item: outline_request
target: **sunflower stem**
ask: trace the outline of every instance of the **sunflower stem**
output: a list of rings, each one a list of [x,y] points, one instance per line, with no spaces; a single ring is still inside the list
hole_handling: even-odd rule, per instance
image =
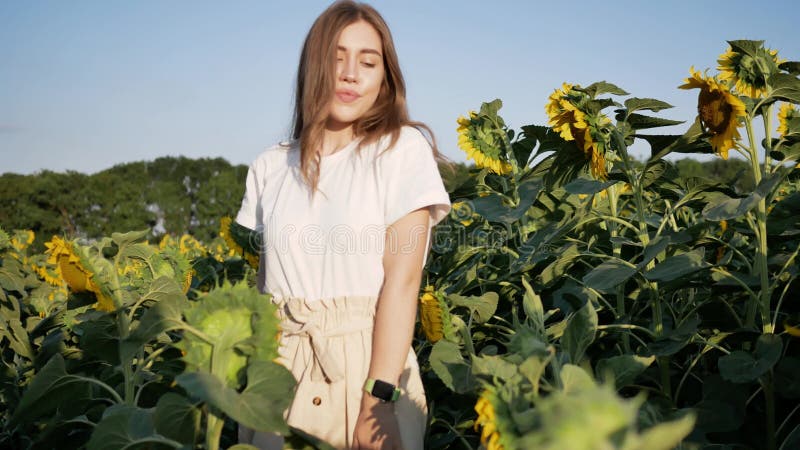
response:
[[[770,154],[772,149],[772,140],[771,136],[772,120],[772,103],[766,107],[766,110],[763,115],[763,121],[765,129],[765,152],[764,169],[767,174],[772,173],[772,167],[771,158]]]
[[[621,245],[616,238],[619,234],[618,224],[613,221],[607,221],[607,225],[612,239],[612,253],[615,258],[621,259]],[[625,316],[626,312],[624,290],[624,285],[622,284],[617,286],[616,291],[616,310],[615,314],[618,321],[622,320]],[[618,218],[618,196],[617,185],[615,184],[608,188],[610,213],[612,217]],[[626,354],[630,352],[630,341],[628,333],[622,335],[623,348]]]
[[[643,196],[642,179],[644,172],[637,176],[629,157],[624,139],[620,132],[615,130],[611,135],[622,159],[625,173],[634,194],[639,231],[638,236],[644,248],[648,246],[650,242],[645,213],[645,204]],[[660,294],[658,284],[648,280],[647,284],[652,300],[652,314],[656,339],[664,334],[664,327]],[[662,389],[667,398],[672,398],[671,380],[669,372],[670,360],[669,356],[657,357],[660,374]],[[646,269],[650,270],[655,267],[655,258],[646,263]]]
[[[769,450],[776,450],[776,430],[775,425],[776,421],[775,412],[774,379],[771,372],[768,372],[762,385],[764,393],[766,406],[766,426],[767,448]]]
[[[755,232],[757,243],[755,271],[757,269],[761,287],[758,298],[753,298],[748,308],[746,320],[746,327],[755,327],[755,317],[758,311],[762,317],[762,333],[772,333],[772,327],[770,317],[770,286],[768,272],[768,255],[766,221],[766,198],[762,197],[759,201],[756,209]],[[762,169],[758,156],[751,115],[746,115],[745,121],[749,142],[749,157],[754,178],[755,187],[759,185],[763,177]]]
[[[205,440],[205,450],[219,450],[219,442],[224,424],[224,420],[216,414],[216,409],[207,404],[207,426]]]

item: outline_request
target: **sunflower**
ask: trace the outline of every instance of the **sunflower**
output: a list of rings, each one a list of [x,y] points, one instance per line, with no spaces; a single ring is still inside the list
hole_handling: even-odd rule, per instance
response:
[[[170,235],[165,233],[159,243],[159,249],[163,250],[168,247],[175,247],[178,245],[174,238]]]
[[[146,268],[147,264],[144,260],[136,258],[128,258],[126,262],[125,266],[118,268],[118,274],[122,276],[132,275],[135,277],[140,278],[143,270]]]
[[[252,266],[250,267],[258,268],[260,260],[259,255],[248,252],[240,245],[235,240],[231,232],[231,227],[233,223],[231,218],[226,216],[220,219],[220,229],[219,234],[224,240],[230,250],[229,256],[240,255]]]
[[[248,252],[246,252],[244,256],[245,256],[245,260],[254,268],[258,268],[259,267],[260,259],[258,255],[255,255]]]
[[[444,300],[444,296],[441,292],[437,292],[432,285],[426,286],[423,294],[420,298],[420,321],[426,337],[429,342],[434,343],[438,341],[449,334],[450,322],[449,310]]]
[[[4,250],[12,245],[11,244],[10,238],[6,232],[0,226],[0,250]]]
[[[33,242],[35,238],[35,233],[31,230],[17,230],[14,235],[11,239],[11,246],[19,253],[24,252]]]
[[[80,256],[76,253],[72,243],[55,235],[50,242],[45,243],[46,251],[49,256],[47,262],[56,266],[56,270],[67,284],[72,292],[78,293],[90,291],[93,286],[91,280],[92,274],[81,262]]]
[[[604,145],[598,140],[594,138],[601,128],[611,123],[609,118],[602,114],[587,114],[578,107],[584,95],[575,90],[576,86],[564,82],[561,89],[557,89],[551,94],[545,107],[546,112],[549,118],[548,125],[566,141],[574,141],[578,147],[590,161],[590,169],[595,178],[606,179],[607,175]]]
[[[230,229],[232,222],[232,218],[227,216],[220,219],[220,229],[219,234],[224,240],[228,247],[236,254],[244,254],[244,250],[241,246],[236,243],[231,234]]]
[[[95,294],[97,301],[96,309],[103,311],[111,311],[115,309],[113,299],[93,280],[94,274],[74,244],[55,235],[50,242],[45,243],[46,251],[48,255],[47,263],[56,266],[56,271],[72,292],[77,293],[90,292]]]
[[[778,118],[779,126],[777,130],[781,137],[790,134],[790,131],[798,132],[798,130],[790,130],[790,121],[800,119],[800,112],[790,103],[783,103],[780,108],[778,114]]]
[[[459,221],[462,225],[466,227],[473,223],[473,218],[480,215],[473,213],[474,210],[471,205],[464,201],[460,201],[452,203],[452,209],[451,213],[452,217]]]
[[[496,409],[493,401],[497,401],[497,397],[492,389],[485,389],[481,394],[474,408],[478,415],[474,425],[474,430],[477,431],[478,427],[482,427],[480,442],[485,446],[487,450],[503,450],[504,446],[501,443],[501,434],[499,430]]]
[[[209,253],[207,249],[203,245],[203,244],[190,234],[185,234],[181,236],[178,245],[180,253],[188,258],[203,257]]]
[[[739,120],[746,114],[745,105],[741,100],[730,92],[729,88],[713,77],[709,77],[697,71],[693,67],[689,70],[692,76],[686,79],[684,84],[678,87],[682,89],[688,89],[699,88],[701,91],[698,97],[698,113],[701,124],[706,132],[711,133],[711,143],[713,150],[724,159],[727,159],[729,150],[734,147],[736,139],[742,138],[738,132]]]
[[[36,263],[31,263],[31,267],[34,272],[43,280],[48,284],[52,286],[63,286],[64,284],[63,280],[60,277],[60,273],[57,268],[57,265],[55,270],[45,265],[40,265]]]
[[[48,300],[53,302],[57,300],[65,300],[68,296],[68,290],[66,285],[61,284],[59,286],[52,288],[48,294]]]
[[[800,324],[795,320],[790,319],[792,318],[786,318],[783,323],[784,329],[786,332],[788,334],[795,337],[800,337]]]
[[[195,269],[190,269],[192,270],[187,270],[184,275],[182,281],[182,291],[185,295],[186,294],[191,286],[192,279],[195,273]]]
[[[457,131],[459,135],[458,144],[461,149],[466,152],[468,158],[473,159],[477,167],[482,168],[486,168],[495,173],[503,175],[511,172],[512,168],[511,164],[504,160],[502,153],[491,143],[486,141],[480,137],[487,138],[479,129],[483,122],[474,111],[470,111],[469,118],[461,117],[457,119],[458,126]]]
[[[716,68],[720,71],[719,78],[727,83],[740,94],[755,98],[761,98],[766,95],[768,88],[767,82],[771,76],[779,71],[778,65],[783,62],[777,57],[777,51],[763,47],[763,42],[759,42],[758,47],[753,50],[752,54],[735,50],[730,45],[718,60],[719,66]]]

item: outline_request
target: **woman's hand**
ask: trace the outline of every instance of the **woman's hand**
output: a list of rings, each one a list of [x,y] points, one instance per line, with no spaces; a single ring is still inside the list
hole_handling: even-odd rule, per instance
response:
[[[403,450],[397,421],[394,411],[394,403],[385,403],[374,397],[365,393],[362,398],[360,413],[356,422],[353,439],[353,450]]]

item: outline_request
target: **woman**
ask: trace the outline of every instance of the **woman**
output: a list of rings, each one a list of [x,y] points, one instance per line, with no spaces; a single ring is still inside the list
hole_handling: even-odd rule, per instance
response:
[[[265,235],[258,281],[261,291],[272,295],[281,315],[280,361],[291,370],[298,382],[293,403],[286,412],[288,423],[339,448],[358,449],[422,449],[427,410],[416,357],[411,346],[421,274],[431,242],[430,228],[444,218],[451,206],[435,161],[442,158],[419,130],[423,125],[409,120],[405,99],[405,87],[389,29],[379,14],[369,6],[348,1],[335,2],[315,21],[305,40],[298,71],[293,141],[266,150],[250,165],[245,193],[236,221]],[[281,441],[273,435],[242,430],[239,440],[264,448],[280,448]]]

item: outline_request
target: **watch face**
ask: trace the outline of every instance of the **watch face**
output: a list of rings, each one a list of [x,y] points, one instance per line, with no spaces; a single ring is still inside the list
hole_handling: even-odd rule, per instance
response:
[[[394,386],[388,383],[384,382],[380,380],[375,380],[373,389],[372,390],[372,395],[376,397],[385,401],[391,401],[394,391]]]

